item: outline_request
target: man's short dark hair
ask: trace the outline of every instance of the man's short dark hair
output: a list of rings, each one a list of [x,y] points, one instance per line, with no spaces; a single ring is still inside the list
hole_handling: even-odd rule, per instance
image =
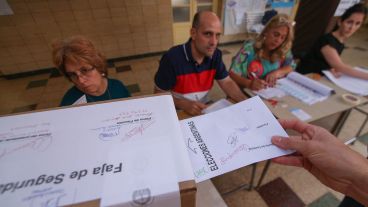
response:
[[[196,13],[193,18],[192,24],[192,28],[194,28],[198,29],[200,25],[200,16],[202,12],[203,14],[203,11],[200,11]]]

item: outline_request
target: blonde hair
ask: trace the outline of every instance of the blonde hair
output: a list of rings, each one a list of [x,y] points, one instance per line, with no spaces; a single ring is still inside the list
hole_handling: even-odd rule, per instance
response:
[[[285,58],[287,52],[291,49],[294,36],[294,32],[293,27],[294,22],[292,21],[288,15],[284,14],[279,14],[271,18],[263,30],[256,38],[254,46],[255,52],[258,59],[262,57],[264,52],[264,45],[265,33],[269,31],[270,29],[285,26],[288,28],[288,32],[287,36],[284,41],[279,47],[272,51],[270,51],[271,53],[270,59],[272,63],[273,62]]]
[[[63,74],[68,78],[70,77],[66,74],[65,63],[68,61],[75,63],[83,62],[89,64],[97,69],[97,71],[107,77],[107,66],[105,57],[97,50],[91,41],[86,38],[82,36],[72,36],[72,37],[61,40],[54,41],[52,44],[52,58],[55,65],[60,71]]]

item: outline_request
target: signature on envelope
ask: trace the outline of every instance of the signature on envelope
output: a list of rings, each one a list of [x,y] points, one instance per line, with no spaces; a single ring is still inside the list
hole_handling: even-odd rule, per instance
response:
[[[20,152],[24,150],[29,149],[36,151],[42,152],[48,149],[48,148],[52,143],[53,139],[51,133],[46,133],[48,134],[41,134],[37,136],[33,137],[30,137],[26,139],[16,140],[12,140],[6,141],[12,143],[7,143],[5,142],[3,145],[0,145],[0,159],[11,154],[13,154],[17,152]]]
[[[137,135],[143,135],[144,131],[148,128],[153,124],[155,123],[155,120],[151,119],[152,120],[140,122],[139,124],[127,132],[125,134],[125,138],[124,136],[123,141],[128,139]]]

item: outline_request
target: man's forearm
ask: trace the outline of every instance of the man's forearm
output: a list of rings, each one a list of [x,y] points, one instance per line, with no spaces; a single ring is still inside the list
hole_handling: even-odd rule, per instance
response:
[[[185,105],[190,104],[191,101],[183,98],[178,98],[174,96],[173,97],[174,103],[176,108],[184,110],[185,109]]]
[[[234,81],[230,80],[219,84],[223,91],[232,99],[237,102],[239,102],[245,100],[247,98]]]
[[[239,87],[244,88],[250,88],[251,86],[251,80],[250,80],[239,75],[231,71],[230,70],[229,75],[236,83],[237,83]]]

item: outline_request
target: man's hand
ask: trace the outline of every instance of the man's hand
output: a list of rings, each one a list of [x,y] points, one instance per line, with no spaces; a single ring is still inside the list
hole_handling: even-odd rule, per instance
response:
[[[240,89],[238,85],[229,77],[229,76],[221,80],[217,80],[217,82],[222,90],[226,93],[226,95],[230,97],[233,101],[238,102],[245,100],[247,98],[244,94]]]
[[[183,104],[180,104],[180,108],[184,110],[187,113],[193,116],[199,115],[202,114],[202,110],[206,108],[207,106],[204,104],[200,102],[194,101],[184,100],[186,101],[181,103]]]

